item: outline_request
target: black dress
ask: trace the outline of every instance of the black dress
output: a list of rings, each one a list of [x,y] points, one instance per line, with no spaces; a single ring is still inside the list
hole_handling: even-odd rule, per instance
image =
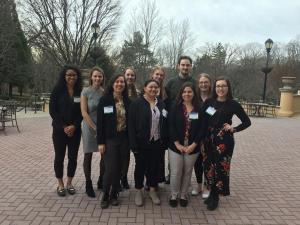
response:
[[[205,151],[203,155],[203,159],[204,171],[208,188],[210,189],[214,188],[220,194],[225,196],[230,194],[229,184],[230,170],[230,166],[234,148],[234,137],[232,132],[227,132],[223,129],[224,123],[232,124],[232,118],[234,114],[241,120],[241,124],[233,128],[235,133],[245,129],[251,125],[251,121],[239,103],[234,100],[227,100],[223,102],[218,101],[212,98],[206,101],[203,106],[203,110],[208,126],[207,136],[204,143],[205,147]]]

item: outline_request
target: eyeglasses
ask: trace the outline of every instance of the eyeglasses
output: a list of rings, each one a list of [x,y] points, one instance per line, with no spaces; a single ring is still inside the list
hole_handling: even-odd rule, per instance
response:
[[[223,89],[229,87],[226,85],[217,85],[216,88],[219,89]]]
[[[70,74],[66,74],[66,76],[71,77],[76,77],[77,75],[78,74],[71,73]]]

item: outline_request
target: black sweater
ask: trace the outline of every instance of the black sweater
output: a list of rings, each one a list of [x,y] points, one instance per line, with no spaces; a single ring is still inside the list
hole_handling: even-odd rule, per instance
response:
[[[99,103],[97,109],[97,141],[98,145],[103,144],[105,144],[107,139],[115,138],[118,134],[117,129],[117,120],[115,102],[113,95],[105,95],[100,98]],[[130,100],[128,99],[123,98],[124,107],[126,112],[125,117],[126,115],[126,131],[125,131],[127,134],[128,120],[128,110],[130,102]],[[112,107],[114,109],[112,110],[107,110]]]
[[[174,143],[176,141],[178,141],[182,146],[184,143],[184,136],[185,138],[184,130],[185,118],[182,104],[178,105],[174,105],[170,113],[169,120],[169,140],[170,138],[169,148],[173,151],[179,154],[181,154],[181,153],[176,147]],[[201,140],[205,135],[206,129],[206,125],[205,121],[203,117],[203,112],[202,114],[201,109],[200,107],[197,109],[191,112],[196,113],[197,117],[198,118],[192,119],[191,120],[191,125],[189,130],[189,134],[188,143],[189,145],[193,143],[194,142],[198,145]],[[194,151],[189,154],[193,154],[196,153],[200,151],[200,148],[196,147]]]
[[[80,108],[80,94],[76,95],[74,92],[74,97],[70,97],[67,90],[66,89],[61,91],[60,91],[56,88],[55,87],[51,94],[50,99],[49,108],[49,112],[53,120],[52,125],[54,129],[62,129],[66,126],[73,125],[76,127],[76,130],[80,129],[81,127],[82,116]]]
[[[234,127],[236,133],[237,132],[242,131],[251,125],[251,122],[248,116],[245,112],[241,105],[236,101],[234,100],[227,100],[224,102],[217,101],[216,99],[212,98],[206,100],[203,106],[203,111],[205,115],[209,127],[210,126],[216,128],[222,128],[225,123],[232,124],[232,119],[233,115],[235,115],[239,118],[241,122],[238,126]],[[209,115],[206,111],[208,107],[213,107],[216,111],[213,116]]]
[[[143,97],[138,97],[135,101],[131,103],[129,111],[129,139],[130,147],[133,152],[138,152],[138,148],[143,148],[147,149],[150,143],[150,135],[151,131],[152,115],[150,105],[147,100]],[[167,123],[167,113],[164,102],[159,98],[157,98],[157,106],[160,112],[160,120],[159,124],[160,132],[160,138],[162,149],[166,149],[167,147],[168,132]]]

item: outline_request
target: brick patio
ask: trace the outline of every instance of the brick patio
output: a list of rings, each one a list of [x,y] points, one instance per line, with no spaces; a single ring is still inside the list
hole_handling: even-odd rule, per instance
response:
[[[83,153],[80,148],[78,166],[74,184],[78,192],[75,196],[58,197],[56,193],[56,181],[53,170],[53,148],[51,138],[51,121],[48,116],[31,118],[23,118],[19,120],[20,133],[14,128],[7,128],[6,136],[0,130],[0,188],[0,224],[24,225],[28,224],[41,225],[56,224],[69,225],[124,224],[144,224],[148,225],[155,224],[216,224],[220,225],[237,224],[300,224],[300,118],[279,118],[275,119],[257,118],[252,118],[252,126],[247,130],[236,135],[236,146],[233,159],[231,177],[231,197],[221,198],[219,209],[213,212],[207,211],[201,197],[191,197],[188,208],[170,208],[167,201],[168,195],[168,185],[162,187],[161,196],[162,202],[161,206],[153,206],[149,198],[146,198],[145,206],[137,208],[134,204],[134,188],[120,194],[121,205],[103,210],[99,207],[101,194],[98,190],[96,199],[88,198],[85,193],[85,184],[82,166]],[[94,187],[99,173],[98,169],[99,155],[95,154],[93,161],[93,173]],[[130,184],[133,188],[133,159],[132,159],[129,174]]]

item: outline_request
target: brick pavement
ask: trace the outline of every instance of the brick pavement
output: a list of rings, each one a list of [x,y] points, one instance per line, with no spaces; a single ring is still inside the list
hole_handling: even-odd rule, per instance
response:
[[[300,118],[279,118],[275,119],[257,118],[252,118],[252,127],[247,130],[236,135],[236,146],[233,158],[231,180],[231,197],[221,198],[219,209],[213,212],[207,211],[200,197],[191,197],[189,206],[185,208],[170,208],[167,201],[168,193],[168,186],[163,187],[161,194],[162,206],[153,206],[148,197],[144,207],[138,207],[134,205],[134,188],[120,194],[121,205],[102,210],[99,203],[101,195],[98,190],[96,199],[88,198],[85,193],[85,186],[82,165],[82,149],[80,149],[77,173],[73,183],[79,192],[75,195],[62,198],[56,195],[56,181],[53,170],[53,148],[51,140],[51,122],[49,117],[40,117],[38,118],[23,118],[19,120],[21,133],[17,132],[15,128],[7,128],[7,137],[0,131],[0,225],[13,224],[52,225],[57,224],[66,225],[73,224],[87,225],[106,224],[130,225],[173,224],[216,224],[220,225],[237,224],[300,224],[300,137],[299,133],[300,125]],[[95,155],[93,162],[93,181],[97,181],[99,157]],[[132,158],[129,175],[131,187],[133,187],[133,162]]]

